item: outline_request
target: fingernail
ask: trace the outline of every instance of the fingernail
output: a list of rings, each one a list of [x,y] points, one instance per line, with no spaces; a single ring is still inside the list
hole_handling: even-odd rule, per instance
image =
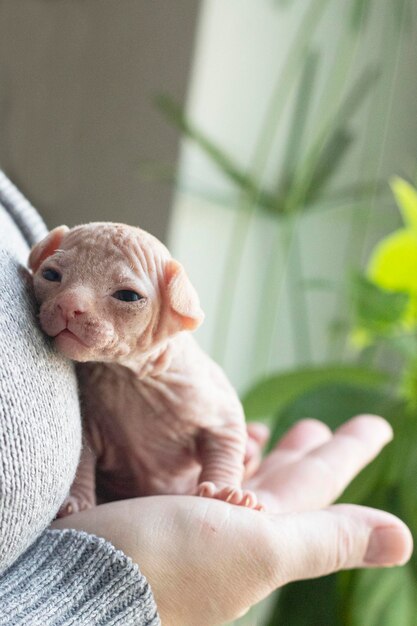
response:
[[[364,562],[373,565],[384,565],[386,566],[399,565],[405,562],[409,558],[407,544],[403,529],[394,527],[382,527],[373,530],[369,540],[367,550],[365,555]]]
[[[233,489],[229,494],[226,499],[226,502],[230,502],[232,498],[236,495],[237,492],[236,489]]]

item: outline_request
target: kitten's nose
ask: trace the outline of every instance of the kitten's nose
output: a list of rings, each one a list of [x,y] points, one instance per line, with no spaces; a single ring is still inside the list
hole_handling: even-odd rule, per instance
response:
[[[86,294],[77,290],[77,292],[70,292],[62,294],[57,303],[57,306],[65,319],[73,319],[78,317],[87,312],[89,308],[89,298]]]

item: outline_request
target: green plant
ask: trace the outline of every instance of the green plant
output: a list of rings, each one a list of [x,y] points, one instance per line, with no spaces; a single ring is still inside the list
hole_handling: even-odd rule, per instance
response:
[[[353,415],[360,413],[382,414],[391,422],[395,435],[394,443],[348,487],[343,499],[350,502],[385,508],[399,515],[417,533],[417,498],[415,492],[415,482],[417,475],[417,346],[415,332],[417,328],[415,301],[417,286],[417,191],[402,179],[395,179],[392,186],[405,226],[378,242],[369,258],[366,275],[356,274],[350,286],[353,305],[352,338],[358,348],[357,365],[336,364],[277,373],[262,380],[247,392],[243,400],[246,412],[250,419],[266,419],[272,426],[272,445],[294,422],[307,415],[321,419],[334,428]],[[403,570],[348,572],[311,582],[302,582],[288,587],[281,592],[270,616],[269,626],[280,623],[354,626],[371,625],[413,626],[417,612],[417,560],[416,556]],[[300,597],[307,598],[300,607]],[[323,598],[323,603],[309,599]]]

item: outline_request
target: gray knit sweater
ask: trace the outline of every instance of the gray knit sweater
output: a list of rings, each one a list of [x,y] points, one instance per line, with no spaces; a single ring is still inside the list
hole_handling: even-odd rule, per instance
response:
[[[67,493],[74,476],[80,451],[81,433],[76,384],[72,364],[54,352],[48,341],[39,330],[30,279],[26,267],[29,247],[45,234],[46,228],[38,214],[0,171],[0,626],[47,626],[156,625],[160,623],[149,584],[134,563],[105,540],[74,530],[46,530]]]

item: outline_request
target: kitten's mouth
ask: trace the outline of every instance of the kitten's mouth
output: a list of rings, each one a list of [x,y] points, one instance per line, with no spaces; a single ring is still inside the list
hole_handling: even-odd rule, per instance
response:
[[[86,348],[90,347],[86,345],[77,335],[67,328],[65,328],[56,335],[55,334],[54,338],[56,341],[59,337],[65,340],[70,339],[68,340],[74,341]]]

